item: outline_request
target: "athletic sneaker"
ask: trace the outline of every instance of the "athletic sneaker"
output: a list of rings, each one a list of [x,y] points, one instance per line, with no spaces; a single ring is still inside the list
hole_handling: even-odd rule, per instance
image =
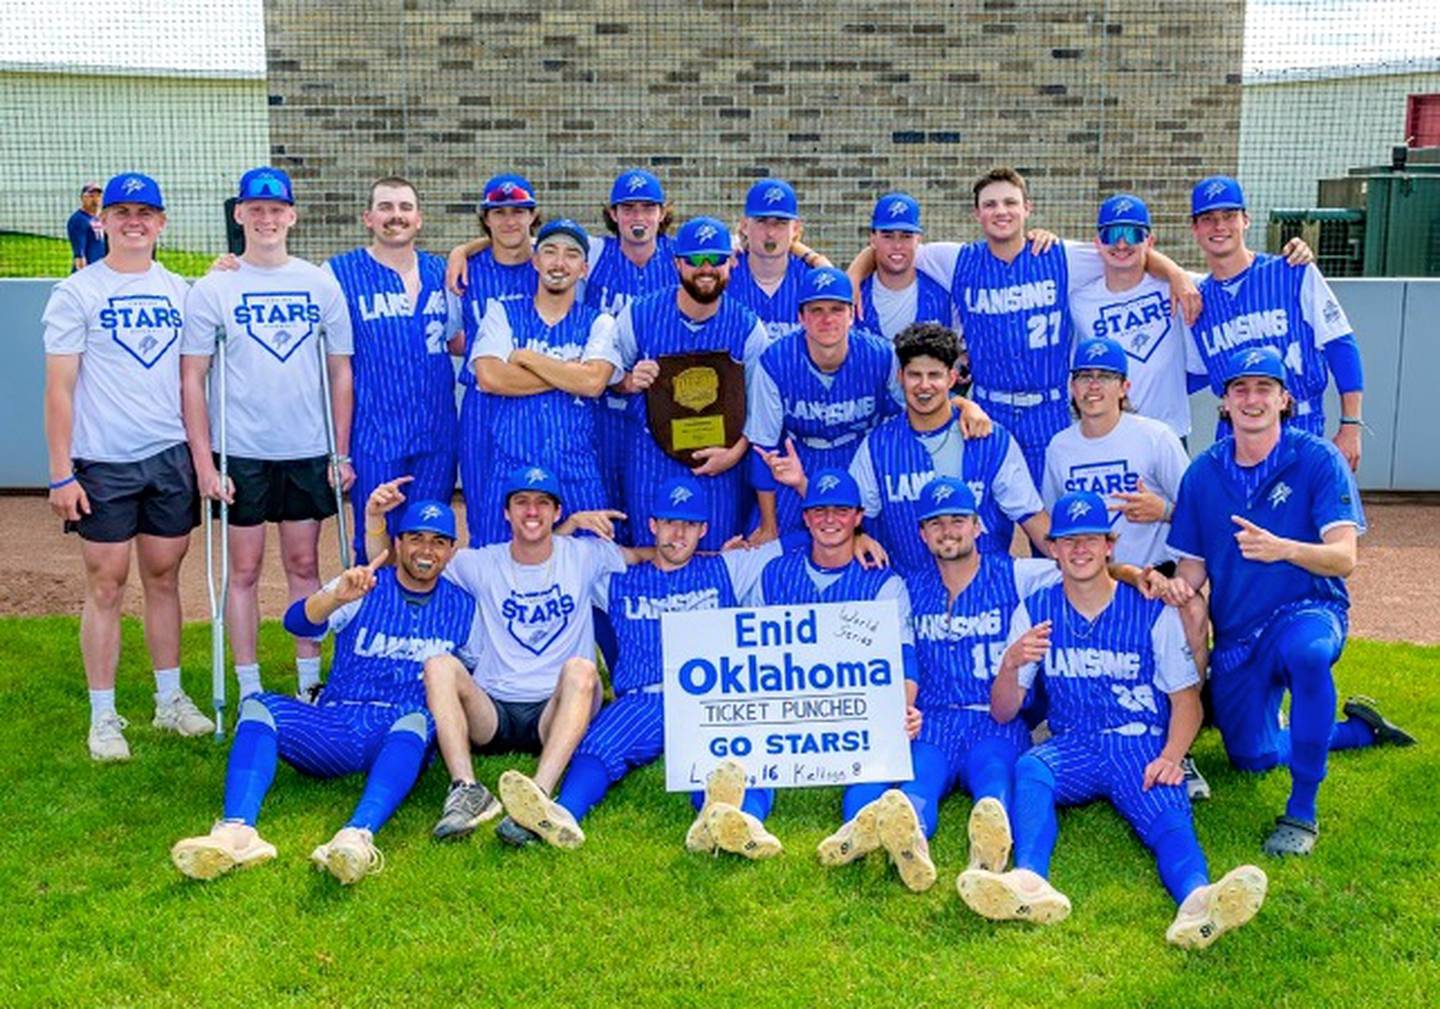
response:
[[[215,723],[203,714],[183,690],[178,690],[163,701],[157,700],[152,726],[157,729],[174,732],[184,737],[192,737],[205,735],[215,732]]]
[[[495,834],[501,842],[516,847],[524,847],[534,844],[540,843],[541,839],[537,834],[516,822],[513,818],[507,815],[500,820],[495,829]]]
[[[711,807],[707,822],[707,829],[717,848],[754,860],[766,859],[780,854],[783,849],[778,839],[766,829],[759,819],[729,803],[716,801]]]
[[[88,747],[92,759],[102,762],[123,761],[130,759],[131,754],[123,732],[129,723],[114,711],[103,714],[98,720],[92,721],[88,736]]]
[[[318,700],[324,688],[324,684],[320,683],[315,683],[308,686],[298,686],[294,696],[297,700],[309,705],[314,705],[318,703]]]
[[[532,779],[515,770],[507,770],[499,778],[500,799],[509,817],[516,823],[534,833],[553,846],[569,849],[577,848],[584,843],[585,835],[569,810],[552,800]]]
[[[879,806],[876,817],[876,829],[880,842],[894,862],[904,884],[913,892],[925,892],[934,885],[938,873],[931,858],[921,822],[911,801],[898,789],[888,789],[874,804]]]
[[[1268,883],[1264,870],[1252,865],[1242,865],[1232,870],[1216,883],[1201,887],[1192,892],[1181,905],[1173,922],[1166,931],[1166,941],[1187,949],[1204,949],[1224,933],[1244,925],[1254,917],[1265,900]]]
[[[1414,736],[1390,722],[1382,715],[1375,700],[1365,696],[1358,695],[1347,699],[1343,707],[1343,713],[1349,718],[1358,720],[1370,727],[1375,737],[1376,745],[1392,745],[1402,747],[1414,745],[1416,741]]]
[[[173,846],[170,853],[173,864],[183,874],[191,879],[208,880],[216,878],[234,869],[245,868],[276,858],[276,847],[262,839],[254,827],[237,821],[217,821],[207,835],[183,839]]]
[[[317,868],[328,872],[344,885],[354,884],[366,876],[382,872],[384,867],[384,856],[373,843],[373,833],[366,828],[344,827],[336,832],[331,841],[315,848],[310,857],[312,864]]]
[[[1070,901],[1046,880],[1030,870],[1016,869],[1001,874],[981,869],[967,869],[957,879],[957,888],[963,900],[973,911],[990,920],[1021,920],[1039,924],[1051,924],[1063,920],[1071,911]]]
[[[1207,800],[1211,798],[1211,790],[1207,780],[1202,775],[1192,757],[1188,755],[1181,759],[1181,768],[1184,775],[1184,785],[1186,789],[1188,798],[1192,802]]]
[[[993,873],[1005,872],[1013,842],[1007,813],[1003,804],[993,797],[982,797],[973,806],[968,823],[969,853],[968,868],[986,870]]]
[[[838,830],[821,841],[817,848],[817,854],[822,865],[831,867],[845,865],[861,858],[880,847],[881,841],[877,831],[877,816],[882,800],[877,798],[860,809],[854,817],[844,823]]]
[[[442,816],[433,829],[432,836],[438,840],[448,840],[459,839],[469,835],[479,824],[494,818],[502,812],[501,805],[484,785],[478,782],[453,782],[447,795],[442,811]]]
[[[716,849],[716,844],[710,834],[708,827],[709,815],[715,803],[725,803],[738,808],[742,804],[746,783],[746,772],[739,762],[727,758],[719,763],[707,777],[702,806],[687,832],[685,840],[685,848],[692,853],[713,853]]]

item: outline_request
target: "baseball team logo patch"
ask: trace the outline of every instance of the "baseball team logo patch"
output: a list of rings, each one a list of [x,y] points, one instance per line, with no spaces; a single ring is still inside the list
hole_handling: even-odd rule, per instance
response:
[[[693,494],[690,489],[682,486],[674,488],[669,495],[669,499],[672,504],[678,505],[692,498]]]
[[[99,313],[101,327],[110,331],[112,339],[147,369],[152,368],[178,338],[182,327],[182,314],[165,295],[141,295],[109,297],[107,307]]]
[[[320,319],[319,307],[312,302],[309,292],[276,292],[272,293],[245,293],[235,311],[236,322],[245,328],[247,334],[281,362],[286,362],[312,334]]]

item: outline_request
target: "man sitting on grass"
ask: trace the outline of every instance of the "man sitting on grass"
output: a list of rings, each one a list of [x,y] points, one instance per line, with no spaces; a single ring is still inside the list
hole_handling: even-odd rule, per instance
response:
[[[396,565],[383,567],[389,551],[378,552],[370,564],[353,567],[312,595],[291,605],[285,616],[286,631],[311,640],[333,630],[337,638],[331,675],[314,706],[287,695],[261,692],[242,701],[226,776],[223,817],[208,834],[181,840],[170,850],[173,863],[187,877],[206,880],[275,858],[276,848],[259,836],[254,824],[280,758],[307,775],[328,778],[366,772],[365,788],[349,822],[310,855],[313,863],[347,885],[381,869],[383,859],[372,838],[410,791],[421,770],[434,735],[434,724],[427,711],[422,669],[425,659],[462,647],[470,632],[476,606],[473,597],[439,576],[455,552],[456,526],[452,510],[438,501],[416,501],[403,513],[394,545]]]

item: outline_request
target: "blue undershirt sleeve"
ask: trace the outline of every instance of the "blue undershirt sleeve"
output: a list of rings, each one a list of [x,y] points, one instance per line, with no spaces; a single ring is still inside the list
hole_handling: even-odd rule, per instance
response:
[[[312,639],[323,637],[329,630],[328,624],[315,624],[310,622],[305,613],[305,598],[293,602],[284,614],[283,623],[284,627],[287,632],[299,638]]]
[[[1363,390],[1363,369],[1358,345],[1353,333],[1331,340],[1322,348],[1330,370],[1334,377],[1337,389],[1341,394]]]

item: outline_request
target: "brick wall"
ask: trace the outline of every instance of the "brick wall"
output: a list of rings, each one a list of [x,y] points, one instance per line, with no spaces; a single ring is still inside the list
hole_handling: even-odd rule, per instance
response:
[[[485,5],[419,0],[313,3],[306,0],[265,0],[272,157],[295,176],[303,216],[295,251],[315,258],[364,240],[358,217],[369,180],[396,171],[419,183],[431,248],[444,248],[476,232],[473,207],[486,176],[518,169],[536,184],[545,216],[572,215],[596,230],[610,182],[622,168],[640,164],[660,175],[680,217],[706,211],[733,221],[752,180],[773,173],[796,184],[812,244],[844,258],[863,239],[873,198],[890,188],[905,188],[921,200],[930,237],[973,239],[969,183],[992,164],[1013,163],[1031,179],[1037,223],[1077,238],[1090,232],[1095,204],[1116,189],[1133,189],[1151,201],[1163,243],[1194,264],[1185,224],[1189,184],[1202,175],[1236,168],[1244,0],[1196,5],[1046,0],[923,0],[886,10],[876,3],[763,0],[696,0],[672,3],[574,0],[555,12],[550,4]]]

